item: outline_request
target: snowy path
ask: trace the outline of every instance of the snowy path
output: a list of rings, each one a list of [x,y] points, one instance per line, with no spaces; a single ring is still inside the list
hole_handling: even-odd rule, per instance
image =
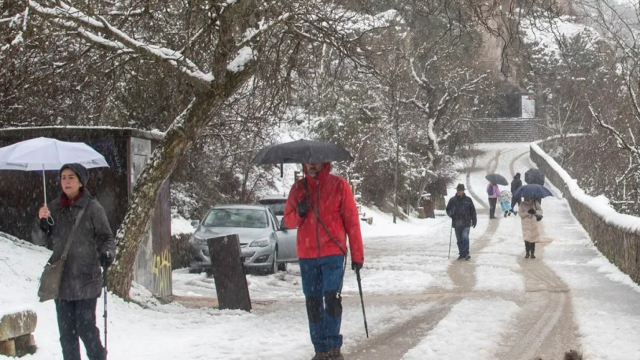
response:
[[[479,158],[474,158],[469,167],[464,169],[466,186],[470,195],[475,198],[478,209],[479,223],[487,223],[483,233],[472,232],[471,262],[452,262],[447,273],[454,287],[451,291],[430,290],[419,299],[433,305],[427,312],[387,331],[351,350],[350,354],[356,359],[418,359],[427,354],[441,358],[474,358],[524,360],[539,356],[550,359],[560,359],[568,348],[577,348],[576,331],[568,288],[553,271],[541,261],[522,259],[523,246],[521,241],[514,242],[514,219],[518,226],[520,221],[513,217],[488,220],[488,202],[477,194],[483,194],[485,183],[477,178],[488,173],[498,172],[510,178],[515,174],[508,170],[528,166],[516,163],[526,152],[511,149],[485,153]],[[453,316],[463,299],[480,302],[483,298],[489,301],[486,306],[494,306],[500,302],[495,299],[504,299],[504,305],[514,313],[512,320],[502,319],[504,331],[494,354],[481,346],[476,353],[466,345],[464,354],[459,354],[459,347],[441,348],[439,352],[431,351],[438,348],[437,338],[429,343],[429,332],[437,330],[442,320]],[[467,328],[480,315],[480,326],[486,323],[481,315],[471,312],[470,318],[461,323],[446,325],[452,334],[466,332],[459,327]],[[544,256],[543,246],[539,246],[538,258]],[[478,356],[485,350],[485,357]],[[503,222],[511,226],[500,226]],[[477,164],[487,164],[483,168]],[[456,248],[454,238],[453,253]]]
[[[544,218],[540,224],[545,242],[537,246],[535,260],[525,259],[519,218],[511,217],[489,220],[484,174],[495,171],[508,178],[531,167],[527,144],[485,144],[480,147],[484,152],[466,165],[458,180],[466,184],[479,212],[478,226],[471,231],[471,262],[456,262],[457,252],[454,238],[448,260],[450,221],[444,216],[393,224],[386,215],[370,210],[375,218],[373,225],[363,224],[366,259],[362,280],[370,338],[366,339],[355,274],[348,269],[344,281],[342,330],[346,359],[405,360],[529,360],[539,356],[546,360],[560,359],[567,349],[578,349],[590,360],[640,360],[640,288],[601,255],[570,211],[560,192],[548,183],[556,197],[543,199]],[[174,295],[189,298],[189,306],[161,303],[136,287],[135,299],[145,306],[125,302],[114,296],[109,296],[109,360],[237,359],[241,360],[268,359],[309,360],[314,354],[310,343],[298,266],[291,266],[287,271],[268,276],[247,276],[253,307],[252,313],[215,309],[215,282],[202,274],[189,274],[184,268],[173,272]],[[42,248],[0,237],[0,314],[29,307],[38,313],[38,327],[35,334],[38,351],[30,360],[62,360],[53,303],[38,303],[36,293],[39,274],[50,253]],[[102,298],[98,303],[99,328],[102,328]]]

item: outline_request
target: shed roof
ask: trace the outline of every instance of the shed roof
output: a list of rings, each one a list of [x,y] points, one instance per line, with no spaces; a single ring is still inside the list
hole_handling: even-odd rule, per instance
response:
[[[36,137],[55,137],[60,135],[95,136],[102,136],[108,134],[114,137],[133,137],[151,140],[160,141],[164,138],[165,133],[158,131],[148,131],[131,128],[102,126],[48,126],[44,127],[22,127],[6,128],[0,129],[0,138],[24,137],[25,132],[31,136]]]

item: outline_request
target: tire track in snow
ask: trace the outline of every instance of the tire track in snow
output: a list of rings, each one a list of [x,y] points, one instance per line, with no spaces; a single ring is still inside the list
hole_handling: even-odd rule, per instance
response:
[[[525,294],[490,292],[472,292],[476,282],[476,271],[475,256],[491,243],[491,239],[496,235],[500,220],[490,220],[485,231],[477,240],[471,239],[471,253],[473,257],[471,261],[453,261],[448,268],[447,272],[454,285],[453,290],[431,289],[426,294],[420,294],[393,296],[368,296],[369,303],[387,303],[391,304],[404,301],[430,301],[435,304],[422,314],[390,328],[353,348],[346,354],[349,358],[361,360],[387,359],[391,360],[400,359],[419,344],[452,310],[464,298],[499,298],[517,303],[522,308],[507,325],[498,344],[498,349],[492,358],[502,360],[529,360],[536,356],[542,356],[544,360],[560,359],[568,348],[577,349],[577,328],[573,319],[573,312],[568,288],[560,278],[540,260],[521,259],[518,261],[525,281]],[[477,196],[471,183],[471,174],[480,171],[494,172],[499,168],[500,160],[513,156],[508,165],[513,175],[516,164],[529,152],[507,154],[516,148],[497,151],[485,167],[476,168],[477,159],[474,155],[471,165],[466,169],[466,184],[469,193],[480,206],[479,214],[487,214],[488,205],[484,197]],[[544,248],[546,244],[540,243],[537,250],[539,257],[544,257]],[[358,299],[345,299],[345,304],[355,304]],[[545,235],[542,228],[541,237],[553,241],[552,237]]]
[[[519,262],[525,281],[525,298],[516,302],[523,308],[514,320],[512,332],[504,335],[501,350],[495,358],[502,360],[529,360],[537,356],[547,359],[561,359],[567,349],[577,349],[577,327],[574,320],[569,288],[542,260],[546,243],[537,243],[536,249],[537,259],[528,259],[520,258]],[[516,173],[515,169],[516,163],[526,161],[522,158],[528,154],[528,150],[512,158],[510,162],[510,169],[512,177]],[[553,238],[545,233],[544,226],[539,227],[541,240],[553,241]]]
[[[403,323],[392,327],[386,328],[384,332],[377,334],[349,351],[347,357],[351,359],[362,360],[378,360],[383,359],[388,360],[401,359],[406,353],[417,345],[426,335],[430,331],[442,320],[461,299],[461,296],[449,296],[436,301],[433,307],[419,316],[415,316]]]

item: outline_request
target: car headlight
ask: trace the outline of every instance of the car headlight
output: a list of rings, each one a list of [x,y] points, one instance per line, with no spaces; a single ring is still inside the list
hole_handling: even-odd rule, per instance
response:
[[[270,240],[267,236],[267,238],[264,238],[256,240],[250,243],[249,247],[264,247],[269,246],[270,242]]]
[[[189,242],[191,243],[200,245],[201,244],[205,244],[207,240],[204,238],[195,234],[194,234],[190,237]]]

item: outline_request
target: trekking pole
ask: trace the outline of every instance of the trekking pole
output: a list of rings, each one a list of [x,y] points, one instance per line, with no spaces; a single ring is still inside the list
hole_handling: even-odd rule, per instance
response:
[[[105,356],[105,360],[107,359],[107,304],[107,271],[108,267],[103,267],[103,287],[104,307],[104,311],[103,315],[104,319],[104,340]]]
[[[448,253],[448,259],[450,259],[451,242],[452,240],[452,231],[453,227],[451,227],[450,234],[449,250]]]
[[[363,295],[362,290],[360,273],[360,269],[356,268],[356,272],[357,280],[359,291],[361,302],[363,315],[364,321],[364,325],[367,338],[369,337],[368,334],[368,329],[364,304],[363,299]]]

